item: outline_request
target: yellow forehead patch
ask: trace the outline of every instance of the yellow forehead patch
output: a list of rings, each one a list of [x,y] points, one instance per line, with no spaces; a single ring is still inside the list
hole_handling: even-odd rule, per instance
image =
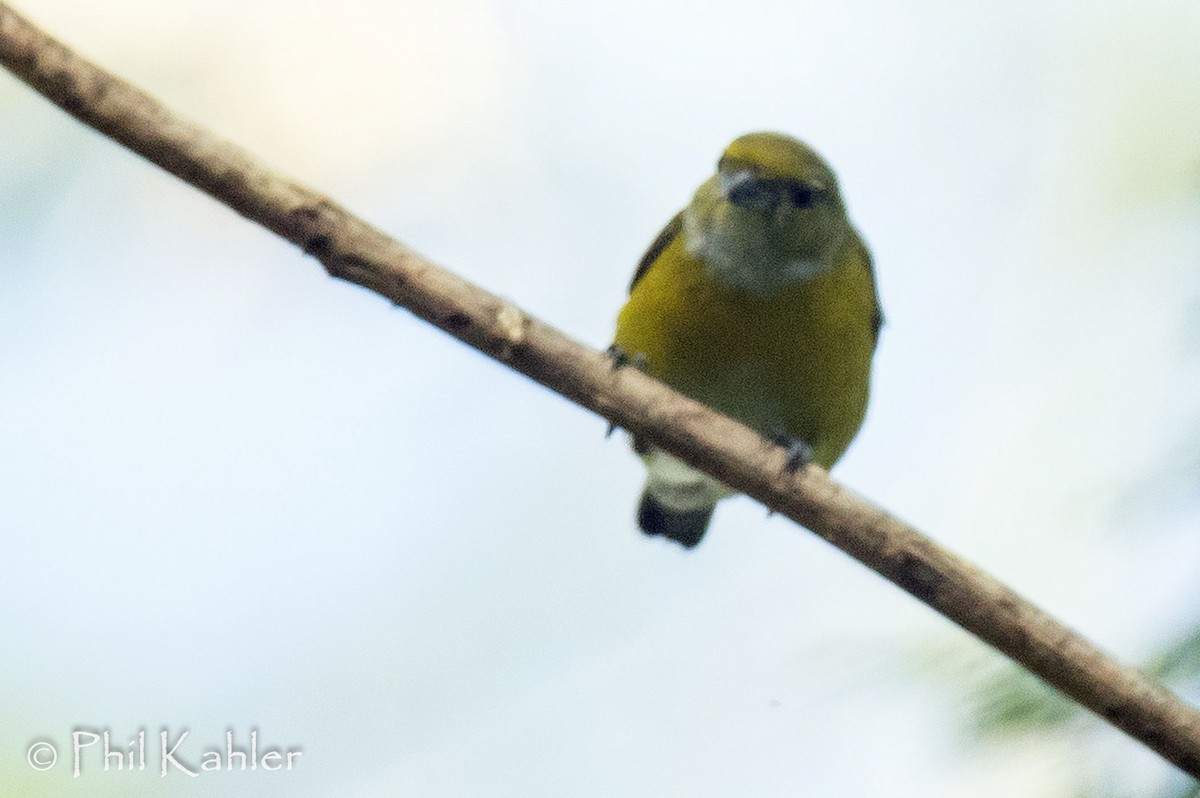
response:
[[[816,152],[799,140],[785,134],[770,132],[756,132],[741,136],[730,144],[721,158],[721,163],[727,167],[752,167],[762,179],[793,179],[832,186],[835,181],[832,171]]]

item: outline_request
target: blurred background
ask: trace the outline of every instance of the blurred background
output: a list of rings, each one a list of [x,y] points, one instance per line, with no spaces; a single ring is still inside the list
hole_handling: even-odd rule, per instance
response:
[[[0,658],[0,783],[9,795],[350,796],[1175,796],[1193,789],[1154,755],[1032,685],[972,638],[826,544],[742,497],[722,504],[707,542],[693,554],[639,535],[632,520],[642,466],[604,423],[356,287],[332,280],[300,252],[70,119],[4,72],[0,80]],[[607,345],[633,264],[738,133],[775,128],[808,140],[838,171],[851,214],[873,250],[886,316],[867,425],[834,475],[987,569],[1124,660],[1148,663],[1193,701],[1200,699],[1200,73],[1200,5],[1179,0],[928,2],[558,3],[523,0],[170,0],[25,0],[18,8],[65,42],[420,250],[597,348]],[[232,731],[236,747],[304,751],[291,772],[158,773],[161,729],[193,768]],[[79,779],[70,775],[72,730],[110,731],[114,751],[147,731],[147,771],[105,771],[98,745],[85,750]],[[40,773],[25,762],[34,742],[55,744],[59,763]]]

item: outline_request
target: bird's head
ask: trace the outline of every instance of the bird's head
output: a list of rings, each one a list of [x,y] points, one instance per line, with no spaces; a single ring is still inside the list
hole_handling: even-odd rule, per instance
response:
[[[729,285],[765,296],[796,280],[809,279],[829,270],[850,228],[834,174],[820,156],[799,140],[779,133],[759,132],[741,136],[730,144],[719,160],[716,174],[700,187],[684,214],[686,243],[690,252],[704,260],[716,278]]]

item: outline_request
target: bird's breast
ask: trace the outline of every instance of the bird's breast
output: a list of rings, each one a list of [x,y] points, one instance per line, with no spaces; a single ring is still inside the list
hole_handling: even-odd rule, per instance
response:
[[[769,435],[788,434],[800,437],[819,449],[822,438],[831,439],[823,460],[835,460],[858,426],[864,410],[872,347],[869,320],[874,301],[867,271],[848,265],[807,280],[796,281],[766,297],[738,290],[713,279],[705,263],[688,252],[677,239],[635,287],[618,320],[616,343],[628,353],[645,355],[647,372],[687,394]]]

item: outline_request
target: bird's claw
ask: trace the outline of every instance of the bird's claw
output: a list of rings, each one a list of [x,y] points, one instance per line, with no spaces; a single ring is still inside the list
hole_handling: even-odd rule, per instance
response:
[[[604,351],[612,363],[612,368],[614,371],[628,366],[645,373],[647,361],[645,353],[636,353],[631,356],[622,348],[614,343]],[[606,438],[610,437],[617,430],[618,426],[615,422],[610,421],[605,434]]]
[[[789,435],[777,435],[773,441],[785,450],[785,464],[784,468],[787,473],[793,473],[803,468],[813,461],[814,453],[813,448],[808,443],[797,437]]]
[[[639,371],[645,372],[647,363],[646,354],[639,352],[631,355],[617,344],[612,344],[607,348],[606,353],[612,362],[612,369],[616,370],[627,366],[631,366]]]

